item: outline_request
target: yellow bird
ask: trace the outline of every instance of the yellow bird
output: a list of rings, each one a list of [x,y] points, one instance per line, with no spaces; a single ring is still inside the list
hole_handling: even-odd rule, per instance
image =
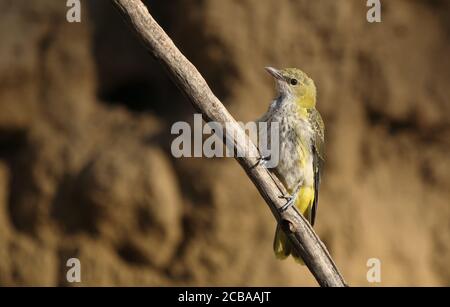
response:
[[[269,134],[271,123],[277,122],[279,126],[279,159],[278,164],[273,170],[283,183],[291,195],[284,209],[294,204],[310,223],[314,225],[317,209],[321,167],[323,159],[324,131],[324,125],[320,114],[316,109],[316,88],[313,80],[300,70],[295,68],[288,68],[280,70],[270,67],[265,68],[275,78],[277,89],[277,96],[270,105],[268,111],[258,122],[267,122],[268,132]],[[291,254],[297,262],[303,263],[299,254],[294,249],[285,233],[277,225],[273,246],[276,257],[283,260]]]

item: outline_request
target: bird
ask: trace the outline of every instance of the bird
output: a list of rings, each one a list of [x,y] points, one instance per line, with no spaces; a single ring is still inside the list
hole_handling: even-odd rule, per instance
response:
[[[312,226],[314,225],[318,206],[320,178],[324,157],[324,137],[325,127],[321,116],[316,107],[316,87],[313,80],[305,73],[299,69],[295,68],[276,69],[272,67],[265,67],[266,71],[275,79],[277,94],[271,103],[266,113],[256,121],[265,123],[268,134],[272,123],[278,123],[279,131],[279,151],[278,164],[270,169],[282,182],[291,196],[287,200],[287,204],[280,210],[285,210],[293,204]],[[300,254],[294,248],[287,236],[279,225],[277,225],[273,245],[275,256],[279,259],[285,259],[290,255],[298,262],[303,264]],[[266,141],[270,143],[270,137]]]

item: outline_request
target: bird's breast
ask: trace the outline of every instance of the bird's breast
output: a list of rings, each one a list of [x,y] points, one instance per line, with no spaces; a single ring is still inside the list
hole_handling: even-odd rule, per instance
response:
[[[269,123],[277,122],[279,126],[279,162],[276,168],[277,172],[286,185],[289,190],[295,189],[299,182],[303,181],[303,185],[313,186],[312,154],[311,145],[312,130],[309,123],[295,107],[281,108],[274,111],[272,115],[267,119]]]

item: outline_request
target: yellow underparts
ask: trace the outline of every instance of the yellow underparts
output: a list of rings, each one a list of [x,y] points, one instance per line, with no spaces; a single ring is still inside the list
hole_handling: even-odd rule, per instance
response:
[[[278,259],[284,259],[290,255],[292,255],[295,261],[299,263],[304,264],[300,256],[294,249],[287,236],[281,228],[278,225],[277,227],[274,240],[273,247],[275,254]],[[314,186],[302,186],[299,191],[296,198],[295,205],[301,214],[311,223],[312,208],[315,196]],[[304,159],[301,159],[299,167],[305,168],[305,165],[308,151],[303,151],[302,149]],[[288,191],[291,193],[294,191]]]
[[[314,200],[315,195],[314,191],[314,187],[310,186],[303,186],[299,190],[295,204],[298,210],[311,222],[310,214],[310,210]],[[305,169],[310,157],[310,152],[307,148],[307,145],[302,142],[299,149],[301,158],[299,162],[299,168]],[[289,190],[288,192],[292,194],[296,191]],[[314,182],[314,178],[310,178],[310,182]],[[308,214],[304,214],[309,212],[309,216]]]
[[[286,234],[284,232],[278,225],[277,227],[274,240],[273,247],[275,254],[278,259],[284,259],[290,255],[292,255],[295,261],[304,264],[300,256],[294,249]],[[311,222],[311,210],[314,199],[314,187],[302,187],[299,192],[296,200],[295,205],[300,212]]]

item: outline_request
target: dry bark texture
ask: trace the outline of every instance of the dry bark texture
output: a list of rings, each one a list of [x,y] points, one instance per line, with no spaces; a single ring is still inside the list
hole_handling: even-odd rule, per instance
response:
[[[192,120],[192,109],[135,38],[107,0],[86,1],[82,24],[70,24],[65,21],[66,8],[61,1],[0,0],[0,31],[0,241],[0,284],[5,285],[65,285],[65,260],[76,256],[81,260],[83,285],[316,285],[308,270],[290,261],[276,261],[270,248],[275,224],[260,195],[233,159],[172,159],[170,153],[170,125],[177,120]],[[365,19],[366,7],[359,1],[184,1],[169,1],[148,1],[152,13],[189,59],[197,66],[214,91],[237,120],[249,121],[264,113],[273,94],[273,85],[262,66],[299,66],[313,77],[319,89],[319,107],[327,126],[327,154],[316,228],[349,284],[366,285],[366,259],[376,257],[382,261],[382,285],[450,285],[450,229],[450,174],[450,109],[448,85],[450,81],[449,6],[447,1],[383,1],[382,24],[368,24]]]

